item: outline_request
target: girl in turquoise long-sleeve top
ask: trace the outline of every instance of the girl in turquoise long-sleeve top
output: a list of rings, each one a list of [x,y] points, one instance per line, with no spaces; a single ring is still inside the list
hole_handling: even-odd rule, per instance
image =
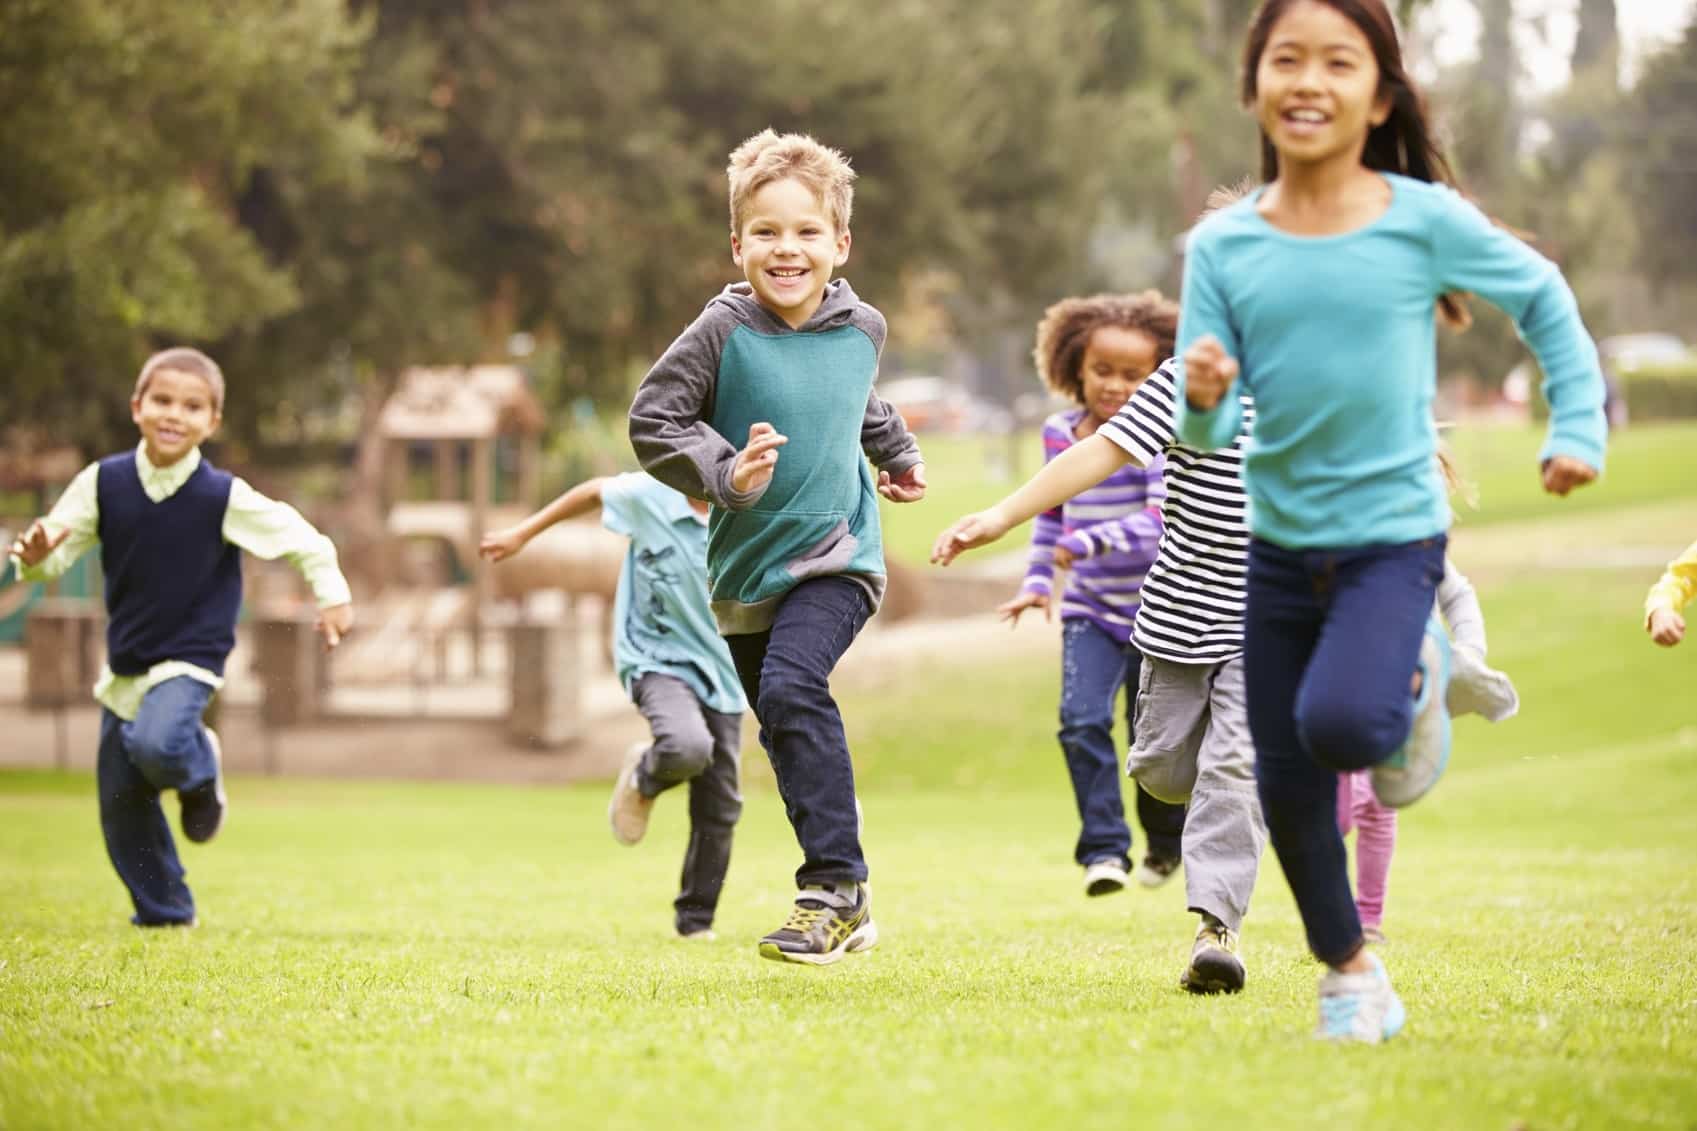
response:
[[[1603,383],[1595,351],[1559,270],[1446,187],[1448,171],[1401,57],[1394,20],[1382,0],[1264,0],[1252,23],[1244,53],[1243,96],[1261,124],[1264,187],[1198,225],[1189,242],[1178,345],[1184,360],[1175,424],[1182,441],[1204,449],[1230,444],[1240,426],[1240,393],[1251,395],[1257,411],[1244,468],[1251,532],[1244,657],[1249,719],[1257,751],[1258,785],[1270,836],[1303,917],[1310,948],[1330,968],[1320,984],[1320,1037],[1377,1043],[1400,1030],[1405,1013],[1378,959],[1365,951],[1334,814],[1338,773],[1372,768],[1374,791],[1389,806],[1408,804],[1433,786],[1448,759],[1448,643],[1431,614],[1443,567],[1449,511],[1436,462],[1434,303],[1454,320],[1466,317],[1456,292],[1474,292],[1509,312],[1544,368],[1551,416],[1540,468],[1545,489],[1560,496],[1596,477],[1604,461]]]

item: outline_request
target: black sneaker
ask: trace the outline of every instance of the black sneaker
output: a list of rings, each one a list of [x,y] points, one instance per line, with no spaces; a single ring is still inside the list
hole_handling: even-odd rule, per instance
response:
[[[759,943],[759,955],[772,960],[817,965],[833,964],[847,954],[871,949],[878,942],[878,931],[870,915],[870,897],[868,884],[856,884],[854,900],[824,887],[808,887],[799,892],[789,917],[783,926],[765,936]]]
[[[1178,870],[1182,862],[1179,856],[1166,856],[1148,853],[1136,870],[1135,877],[1138,883],[1145,888],[1157,888],[1165,884]]]
[[[1245,968],[1237,953],[1237,934],[1217,921],[1205,918],[1198,929],[1189,963],[1181,977],[1181,987],[1194,994],[1236,993],[1243,989],[1246,978]]]
[[[221,743],[215,731],[205,727],[205,732],[214,757],[214,776],[212,780],[192,789],[179,791],[180,823],[185,837],[192,842],[204,843],[213,839],[221,828],[228,806],[221,764]]]

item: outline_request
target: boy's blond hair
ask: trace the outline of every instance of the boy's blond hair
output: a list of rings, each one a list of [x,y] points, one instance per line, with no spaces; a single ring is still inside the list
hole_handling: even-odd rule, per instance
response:
[[[220,414],[225,394],[225,380],[220,368],[212,358],[200,350],[188,347],[174,347],[156,353],[147,359],[138,376],[132,399],[139,400],[143,395],[154,374],[166,369],[190,373],[205,380],[210,389],[214,414]]]
[[[727,171],[732,234],[740,234],[743,215],[752,196],[766,185],[785,178],[793,178],[811,190],[823,204],[838,235],[848,231],[852,208],[854,172],[846,155],[819,142],[809,135],[793,133],[780,135],[768,128],[742,142],[730,155]]]

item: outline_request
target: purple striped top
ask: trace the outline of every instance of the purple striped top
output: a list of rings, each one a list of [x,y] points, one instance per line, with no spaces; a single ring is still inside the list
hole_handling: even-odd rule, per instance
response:
[[[1162,473],[1165,460],[1157,459],[1144,469],[1130,464],[1060,506],[1038,516],[1033,527],[1030,559],[1022,590],[1047,594],[1053,591],[1055,547],[1064,545],[1075,558],[1060,608],[1062,619],[1087,618],[1121,643],[1130,642],[1145,577],[1156,555],[1163,529],[1160,507],[1166,496]],[[1044,424],[1042,435],[1046,463],[1076,443],[1075,430],[1086,410],[1079,408],[1054,414]]]

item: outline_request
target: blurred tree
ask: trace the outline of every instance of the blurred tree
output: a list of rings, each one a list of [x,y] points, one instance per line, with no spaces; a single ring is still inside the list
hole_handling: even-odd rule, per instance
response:
[[[129,432],[125,402],[139,359],[161,340],[205,342],[288,311],[300,301],[289,274],[272,264],[235,214],[236,189],[262,161],[285,160],[311,183],[334,183],[354,176],[370,139],[361,119],[348,111],[349,79],[361,33],[336,0],[303,0],[282,8],[255,0],[206,7],[159,0],[9,0],[0,14],[0,230],[0,366],[6,373],[6,418],[89,443],[110,444]]]
[[[1658,284],[1697,284],[1697,174],[1697,19],[1695,15],[1676,44],[1647,63],[1628,106],[1622,140],[1633,161],[1632,176],[1625,178],[1625,198],[1637,216],[1641,262]]]

